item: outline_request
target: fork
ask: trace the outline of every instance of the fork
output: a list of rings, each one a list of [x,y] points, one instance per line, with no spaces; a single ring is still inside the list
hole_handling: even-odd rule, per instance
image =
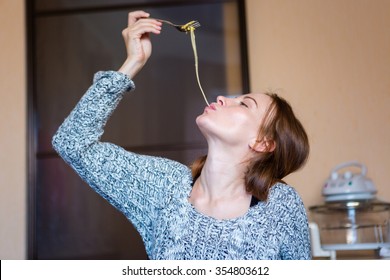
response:
[[[201,26],[199,22],[195,20],[194,20],[182,25],[175,24],[169,21],[165,20],[157,19],[159,21],[165,23],[174,27],[181,32],[187,32],[195,29],[196,28]]]

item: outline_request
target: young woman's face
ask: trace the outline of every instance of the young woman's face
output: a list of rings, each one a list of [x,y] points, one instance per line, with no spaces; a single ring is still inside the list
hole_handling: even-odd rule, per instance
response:
[[[255,93],[251,93],[234,98],[227,98],[220,95],[215,102],[206,107],[203,113],[197,117],[196,122],[201,131],[207,139],[211,139],[216,138],[230,144],[241,144],[248,145],[252,140],[257,138],[260,126],[268,108],[272,101],[272,98],[265,94]]]

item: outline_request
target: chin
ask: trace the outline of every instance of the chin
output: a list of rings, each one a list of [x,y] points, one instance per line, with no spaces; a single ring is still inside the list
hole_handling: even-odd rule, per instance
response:
[[[201,115],[197,117],[196,117],[195,121],[200,131],[203,133],[202,128],[204,126],[204,122],[202,117],[204,116]]]
[[[202,114],[203,115],[199,115],[196,119],[196,123],[200,131],[205,137],[209,134],[210,134],[211,127],[210,126],[210,122],[208,121],[206,116]]]
[[[201,127],[204,122],[205,120],[204,121],[205,117],[204,114],[200,114],[202,115],[197,116],[195,120],[196,123],[199,128]]]

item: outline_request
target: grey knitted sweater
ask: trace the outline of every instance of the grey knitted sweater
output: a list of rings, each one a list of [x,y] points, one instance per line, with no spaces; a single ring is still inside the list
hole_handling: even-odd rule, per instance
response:
[[[233,219],[219,220],[200,213],[187,201],[192,187],[192,178],[190,169],[186,166],[168,159],[135,154],[111,143],[103,143],[99,141],[106,122],[126,92],[134,89],[134,84],[126,75],[112,71],[96,73],[93,84],[61,126],[53,138],[53,146],[62,158],[98,193],[127,217],[139,232],[145,245],[149,259],[307,259],[311,257],[308,223],[304,206],[297,192],[290,186],[283,184],[277,184],[272,187],[267,201],[258,203],[250,208],[243,216]]]

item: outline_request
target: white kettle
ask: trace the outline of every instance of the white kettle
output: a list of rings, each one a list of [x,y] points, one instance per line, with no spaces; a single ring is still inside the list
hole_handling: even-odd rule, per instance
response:
[[[370,179],[366,177],[367,171],[367,167],[363,164],[359,162],[355,161],[350,161],[338,165],[332,169],[329,177],[325,183],[322,189],[322,194],[324,197],[326,202],[340,201],[353,200],[361,200],[374,199],[377,191],[373,183]],[[354,173],[351,171],[351,167],[356,167],[360,168],[360,173]],[[345,170],[344,173],[340,172],[341,170]]]

